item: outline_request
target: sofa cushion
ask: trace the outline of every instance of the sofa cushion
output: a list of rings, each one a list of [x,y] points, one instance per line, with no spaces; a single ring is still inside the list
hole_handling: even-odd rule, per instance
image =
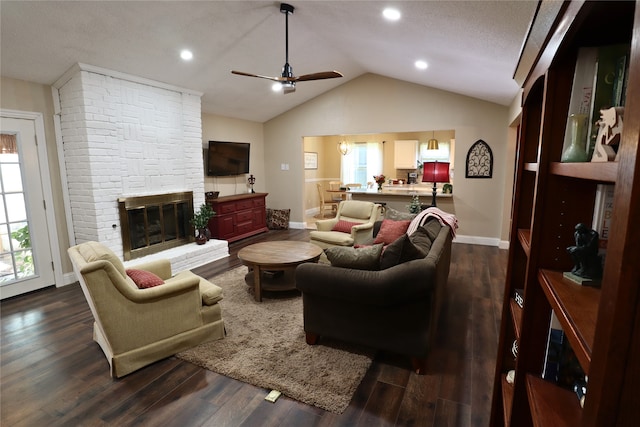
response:
[[[380,261],[380,257],[383,247],[382,243],[370,246],[357,248],[351,247],[333,247],[325,249],[325,253],[332,266],[363,270],[378,270]]]
[[[385,212],[385,216],[384,214],[385,219],[396,220],[411,220],[416,217],[417,214],[413,214],[405,212],[399,211],[390,207],[386,207]]]
[[[442,227],[438,219],[434,217],[430,217],[423,226],[426,230],[432,242],[435,240],[439,233]]]
[[[414,244],[405,233],[385,248],[380,261],[380,269],[383,270],[405,262],[417,259],[424,258],[427,254]]]
[[[142,289],[154,287],[163,284],[164,282],[162,279],[153,273],[148,271],[136,269],[126,269],[126,273],[133,281],[139,289]]]
[[[320,231],[314,230],[310,232],[310,240],[330,245],[345,246],[353,246],[354,240],[350,234],[340,232],[330,231]]]
[[[331,231],[336,231],[346,233],[351,233],[351,228],[354,226],[360,225],[362,223],[348,221],[344,220],[338,220],[336,224],[333,226]]]
[[[389,244],[393,243],[396,240],[402,235],[406,233],[411,221],[409,220],[402,220],[398,221],[386,219],[383,220],[379,231],[374,241],[374,244],[380,243]]]
[[[432,244],[432,240],[427,229],[423,226],[421,226],[413,233],[409,237],[410,241],[417,247],[422,250],[426,254],[428,254],[431,248]]]

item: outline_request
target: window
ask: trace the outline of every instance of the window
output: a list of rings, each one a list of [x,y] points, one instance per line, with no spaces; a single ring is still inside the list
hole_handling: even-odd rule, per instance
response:
[[[359,183],[365,188],[368,181],[372,181],[374,175],[382,173],[382,144],[378,142],[357,142],[353,144],[353,148],[351,152],[343,157],[342,162],[341,181],[345,183]]]
[[[443,161],[448,162],[450,161],[451,145],[450,141],[438,141],[438,150],[427,150],[427,142],[425,141],[420,143],[419,148],[419,159],[421,163],[429,161]]]

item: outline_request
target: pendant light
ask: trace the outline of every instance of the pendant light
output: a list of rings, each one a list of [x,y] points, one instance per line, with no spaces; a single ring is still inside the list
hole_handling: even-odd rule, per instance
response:
[[[435,131],[432,131],[432,139],[430,139],[427,143],[427,150],[438,150],[439,148],[438,141],[439,140],[435,139]]]
[[[338,152],[342,154],[343,156],[347,155],[351,152],[352,148],[351,144],[349,143],[345,140],[342,140],[344,141],[340,141],[337,145],[337,148]]]

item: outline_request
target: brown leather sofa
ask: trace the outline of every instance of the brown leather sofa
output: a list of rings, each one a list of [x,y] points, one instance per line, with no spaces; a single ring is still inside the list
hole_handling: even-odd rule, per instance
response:
[[[434,239],[426,257],[405,262],[383,270],[361,270],[309,263],[298,266],[296,270],[296,286],[302,292],[304,320],[307,344],[316,344],[322,336],[373,348],[410,356],[414,370],[419,374],[425,374],[427,354],[434,342],[440,310],[446,290],[451,258],[452,235],[448,226],[441,226],[436,219],[424,225],[439,228],[433,233]]]

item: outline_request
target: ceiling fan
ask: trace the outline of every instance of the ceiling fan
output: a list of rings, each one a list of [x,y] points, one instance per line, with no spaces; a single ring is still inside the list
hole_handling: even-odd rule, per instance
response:
[[[328,71],[320,72],[298,76],[294,76],[292,68],[288,61],[288,16],[293,14],[295,8],[291,5],[286,3],[280,3],[280,12],[285,14],[285,63],[282,70],[281,76],[274,77],[255,74],[232,70],[231,73],[238,75],[261,78],[270,80],[280,82],[284,90],[284,93],[290,93],[295,91],[296,82],[303,81],[310,81],[343,77],[342,73],[335,71]]]

